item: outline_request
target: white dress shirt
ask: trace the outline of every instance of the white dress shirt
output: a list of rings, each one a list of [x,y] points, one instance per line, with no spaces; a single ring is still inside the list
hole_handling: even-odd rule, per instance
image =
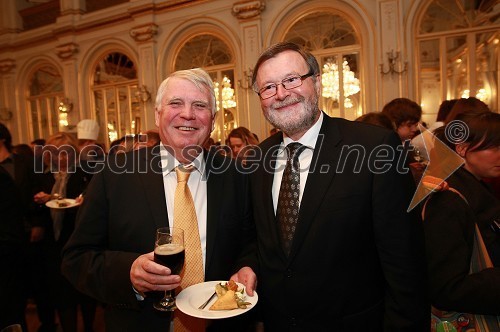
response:
[[[202,180],[205,167],[205,163],[202,152],[194,160],[185,166],[191,165],[196,169],[191,172],[188,183],[194,203],[197,217],[202,253],[204,270],[206,263],[206,245],[207,223],[207,180]],[[175,227],[174,212],[174,200],[177,183],[177,178],[175,168],[181,163],[170,154],[169,154],[161,142],[161,148],[160,150],[162,169],[164,189],[169,222],[170,227]]]
[[[299,204],[301,203],[302,197],[306,182],[314,150],[321,127],[323,119],[323,113],[321,112],[320,117],[312,127],[297,141],[307,148],[299,155],[300,173],[300,185]],[[294,141],[283,133],[284,139],[277,156],[272,189],[273,204],[275,215],[276,213],[280,188],[283,174],[286,164],[287,159],[285,147]]]

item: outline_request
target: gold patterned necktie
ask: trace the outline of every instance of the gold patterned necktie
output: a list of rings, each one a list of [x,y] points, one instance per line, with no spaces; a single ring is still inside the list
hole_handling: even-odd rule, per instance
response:
[[[298,219],[300,204],[299,200],[300,190],[300,167],[298,158],[300,154],[306,147],[296,141],[287,145],[285,149],[287,150],[287,163],[284,171],[280,188],[277,209],[277,217],[279,224],[283,248],[286,254],[289,255]]]
[[[191,173],[195,167],[187,167],[179,166],[175,168],[177,179],[177,185],[174,198],[174,227],[184,229],[185,262],[184,268],[181,274],[181,290],[187,287],[204,281],[203,259],[197,217],[193,199],[187,183]],[[174,328],[174,332],[187,331],[205,331],[205,325],[203,320],[188,316],[177,310],[175,311]]]

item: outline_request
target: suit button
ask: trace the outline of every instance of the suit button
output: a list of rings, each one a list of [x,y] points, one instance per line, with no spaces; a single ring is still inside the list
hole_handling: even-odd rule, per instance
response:
[[[294,327],[297,326],[297,323],[295,318],[293,317],[291,317],[290,320],[290,326]]]
[[[291,269],[287,269],[286,272],[286,276],[287,278],[291,278],[293,274],[293,271]]]

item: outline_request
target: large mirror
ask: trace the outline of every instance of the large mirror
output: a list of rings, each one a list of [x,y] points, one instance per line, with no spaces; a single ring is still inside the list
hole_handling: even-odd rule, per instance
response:
[[[141,128],[142,103],[141,94],[138,88],[137,71],[135,64],[127,55],[119,52],[111,52],[100,58],[96,65],[94,70],[92,90],[97,121],[100,123],[101,128],[98,141],[104,142],[107,148],[113,141],[127,135],[139,134],[143,128]]]
[[[30,123],[29,127],[31,131],[30,136],[32,139],[43,138],[47,138],[51,135],[59,131],[64,131],[68,124],[67,113],[59,112],[59,103],[64,99],[63,82],[60,72],[53,65],[47,64],[42,64],[32,75],[29,83],[28,112],[28,118]]]
[[[420,100],[423,110],[423,121],[432,124],[435,120],[438,108],[441,102],[447,99],[466,98],[470,96],[475,96],[487,104],[492,111],[499,112],[498,87],[499,72],[498,65],[499,60],[500,28],[500,1],[482,0],[432,0],[426,6],[420,21],[417,35],[418,55],[418,85]]]

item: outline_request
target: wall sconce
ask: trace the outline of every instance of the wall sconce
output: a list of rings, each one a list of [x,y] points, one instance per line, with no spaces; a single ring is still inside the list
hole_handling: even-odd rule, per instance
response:
[[[0,108],[0,120],[4,121],[8,121],[12,119],[13,115],[12,111],[11,111],[7,108]]]
[[[138,101],[144,103],[150,100],[151,99],[151,95],[146,86],[144,85],[143,85],[135,92],[135,96],[137,100]]]
[[[68,113],[72,111],[73,105],[69,100],[68,98],[64,98],[59,102],[59,106],[58,108],[59,112],[64,113]]]
[[[394,52],[394,50],[390,50],[392,51],[386,52],[387,56],[387,60],[389,67],[387,71],[384,70],[384,64],[380,64],[380,73],[383,75],[392,74],[390,75],[396,74],[400,75],[407,71],[407,66],[408,64],[406,60],[403,64],[403,66],[401,69],[401,63],[396,69],[396,64],[398,61],[400,55],[399,51]]]
[[[247,89],[251,89],[252,87],[252,82],[253,70],[250,68],[248,68],[248,71],[244,71],[244,82],[241,81],[243,80],[238,80],[238,85],[240,88]]]

